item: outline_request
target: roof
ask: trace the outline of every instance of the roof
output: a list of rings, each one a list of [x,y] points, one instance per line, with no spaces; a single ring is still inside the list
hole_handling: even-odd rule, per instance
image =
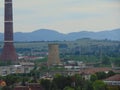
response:
[[[38,83],[27,83],[26,86],[17,86],[13,89],[16,90],[44,90],[42,86]]]
[[[117,74],[115,75],[105,79],[104,81],[120,81],[120,74]]]
[[[112,70],[111,68],[87,68],[87,69],[80,71],[80,73],[85,74],[95,74],[97,72],[104,72]]]
[[[29,87],[23,86],[18,86],[13,89],[15,90],[30,90]]]

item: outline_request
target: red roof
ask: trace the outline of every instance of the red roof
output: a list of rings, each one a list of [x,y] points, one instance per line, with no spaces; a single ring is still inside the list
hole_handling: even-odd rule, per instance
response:
[[[15,90],[30,90],[29,87],[23,86],[18,86],[13,89]]]
[[[80,71],[81,73],[88,74],[95,74],[97,72],[103,72],[113,70],[110,68],[90,68]]]
[[[116,75],[110,77],[104,80],[107,81],[120,81],[120,74],[116,74]]]
[[[29,83],[28,85],[24,86],[17,86],[13,89],[16,90],[44,90],[40,84],[38,83]]]

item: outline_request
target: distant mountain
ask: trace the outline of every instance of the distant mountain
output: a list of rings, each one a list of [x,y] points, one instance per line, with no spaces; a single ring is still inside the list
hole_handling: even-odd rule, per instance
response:
[[[14,35],[14,40],[17,41],[53,41],[57,40],[61,41],[66,40],[74,40],[84,38],[88,38],[100,40],[106,39],[111,40],[115,40],[120,41],[120,34],[119,36],[120,32],[120,29],[117,29],[109,31],[93,32],[84,31],[78,32],[74,32],[66,34],[60,33],[54,30],[44,29],[39,29],[41,30],[37,30],[32,32],[25,33],[21,32],[16,32]],[[0,33],[0,41],[3,41],[3,33]]]
[[[50,41],[57,40],[61,40],[65,39],[63,38],[65,35],[56,31],[52,30],[44,29],[39,29],[41,30],[32,31],[34,32],[24,33],[19,33],[21,32],[17,33],[19,32],[15,33],[15,38],[14,36],[15,41]]]
[[[117,29],[109,31],[93,32],[84,31],[78,32],[73,33],[75,32],[72,33],[69,33],[68,36],[69,40],[71,38],[72,39],[73,37],[73,40],[83,38],[88,38],[100,40],[106,39],[111,40],[115,40],[120,41],[120,29]]]

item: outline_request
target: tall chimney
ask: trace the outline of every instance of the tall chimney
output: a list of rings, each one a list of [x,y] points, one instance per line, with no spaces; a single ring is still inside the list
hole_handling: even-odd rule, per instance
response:
[[[1,56],[1,60],[4,62],[10,62],[14,63],[17,62],[18,57],[16,53],[16,51],[13,44],[13,17],[12,4],[12,0],[5,0],[5,4],[4,15],[4,45],[3,50]]]

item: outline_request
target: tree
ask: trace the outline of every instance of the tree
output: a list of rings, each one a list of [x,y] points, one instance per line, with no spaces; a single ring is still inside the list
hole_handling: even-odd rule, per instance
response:
[[[67,86],[71,86],[72,81],[71,77],[67,76],[62,76],[64,75],[57,74],[53,79],[52,83],[56,84],[57,88],[62,90]]]
[[[96,74],[92,74],[90,77],[90,81],[94,82],[95,81],[98,79]]]
[[[83,90],[93,90],[92,83],[91,81],[85,81],[84,84]]]
[[[41,79],[40,83],[43,87],[45,90],[49,90],[50,89],[51,81],[47,79]]]
[[[5,77],[5,81],[8,87],[9,86],[16,84],[15,83],[19,81],[20,78],[18,76],[12,75],[8,75],[6,76]]]
[[[107,73],[107,77],[109,77],[114,75],[116,74],[112,71],[110,71]]]
[[[77,86],[79,87],[75,87],[75,90],[82,90],[81,87],[82,86]],[[83,88],[83,90],[84,90],[84,89]]]
[[[36,83],[39,77],[40,73],[41,72],[37,69],[37,65],[35,65],[33,69],[34,70],[31,70],[30,74],[33,78],[32,82],[35,82]]]
[[[97,72],[96,74],[98,78],[98,80],[100,80],[106,78],[106,73],[104,72]]]
[[[74,88],[67,86],[62,90],[76,90]]]
[[[0,75],[0,80],[5,80],[5,77],[1,76]]]
[[[22,77],[21,80],[21,85],[25,86],[27,84],[25,83],[29,81],[29,78],[27,77]]]
[[[79,74],[75,74],[75,80],[76,86],[80,86],[81,85],[82,87],[83,83],[83,79]]]
[[[1,89],[0,90],[13,90],[13,88],[8,86],[6,86]]]
[[[76,75],[72,76],[73,84],[74,87],[76,88],[80,87],[82,90],[84,82],[84,81],[82,77],[78,74],[74,74]]]
[[[93,90],[106,90],[106,84],[102,81],[100,80],[96,80],[93,84]]]
[[[50,90],[58,90],[57,85],[56,86],[55,82],[52,82],[50,86]]]

